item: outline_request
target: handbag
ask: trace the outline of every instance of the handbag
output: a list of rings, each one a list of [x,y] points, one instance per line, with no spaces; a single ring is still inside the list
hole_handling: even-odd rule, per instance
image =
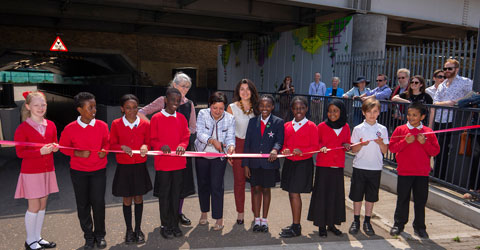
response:
[[[471,156],[472,154],[472,144],[471,146],[472,139],[471,135],[469,135],[467,131],[465,131],[461,134],[460,141],[460,147],[458,153],[458,155],[462,155]]]

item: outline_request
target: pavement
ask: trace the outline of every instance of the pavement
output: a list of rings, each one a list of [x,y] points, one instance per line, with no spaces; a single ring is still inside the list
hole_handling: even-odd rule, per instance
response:
[[[272,199],[269,217],[270,233],[252,233],[252,223],[253,219],[250,202],[250,191],[247,183],[245,211],[245,225],[235,225],[236,213],[233,192],[233,173],[228,165],[225,177],[225,195],[224,218],[225,227],[221,232],[213,231],[209,228],[215,221],[209,218],[210,226],[198,225],[200,214],[198,199],[195,195],[185,199],[184,212],[193,222],[191,226],[181,227],[186,236],[169,240],[162,239],[159,232],[160,223],[158,201],[151,192],[144,196],[145,202],[142,229],[146,236],[146,243],[141,245],[124,245],[123,240],[125,229],[122,211],[122,199],[111,195],[111,188],[115,167],[113,155],[109,155],[109,163],[107,167],[106,220],[108,249],[227,249],[231,250],[252,249],[480,249],[480,231],[442,214],[427,208],[426,213],[427,230],[430,235],[430,240],[422,240],[413,235],[413,229],[409,223],[400,237],[391,237],[388,232],[393,223],[396,195],[383,190],[380,191],[380,201],[376,203],[372,220],[377,235],[369,237],[361,231],[353,236],[347,233],[353,219],[352,202],[346,197],[346,211],[347,221],[338,228],[345,233],[340,236],[329,235],[326,239],[318,237],[318,229],[306,219],[310,198],[309,194],[302,195],[302,236],[285,240],[278,236],[281,228],[290,224],[292,219],[287,193],[278,188],[272,189]],[[73,191],[69,174],[68,158],[60,153],[55,153],[56,171],[60,192],[50,196],[42,236],[57,243],[57,249],[81,249],[84,243],[83,236],[78,221]],[[21,161],[15,156],[13,148],[0,148],[0,243],[0,249],[22,249],[25,238],[24,217],[27,206],[26,200],[17,200],[13,199]],[[153,161],[149,158],[148,165],[152,180],[154,175]],[[345,189],[348,196],[350,181],[349,176],[345,176]],[[411,204],[410,222],[413,221],[413,204]]]

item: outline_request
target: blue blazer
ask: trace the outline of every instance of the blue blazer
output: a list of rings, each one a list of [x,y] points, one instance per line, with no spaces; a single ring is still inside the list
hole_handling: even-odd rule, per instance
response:
[[[275,148],[279,153],[282,148],[284,139],[284,120],[272,114],[267,123],[263,136],[261,134],[261,115],[250,119],[247,129],[244,147],[244,153],[258,153],[269,154]],[[278,158],[275,162],[269,162],[267,158],[244,158],[242,161],[242,166],[247,166],[250,168],[279,169],[280,166]]]
[[[344,93],[344,90],[343,89],[338,87],[337,90],[336,96],[338,97],[342,97]],[[332,94],[333,88],[327,88],[326,91],[325,96],[331,96]]]

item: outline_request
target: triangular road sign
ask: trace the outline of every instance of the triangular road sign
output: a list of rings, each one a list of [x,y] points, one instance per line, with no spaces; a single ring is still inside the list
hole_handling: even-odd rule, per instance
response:
[[[52,45],[50,49],[50,51],[59,51],[66,52],[68,51],[66,47],[58,35],[55,41]]]

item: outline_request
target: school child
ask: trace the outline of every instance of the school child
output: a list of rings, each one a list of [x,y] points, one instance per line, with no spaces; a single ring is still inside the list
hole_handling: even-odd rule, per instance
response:
[[[110,149],[117,150],[123,150],[126,154],[116,154],[117,166],[112,187],[112,195],[119,197],[123,197],[123,213],[126,225],[126,229],[125,244],[131,244],[136,243],[140,244],[145,242],[145,238],[144,234],[141,230],[141,224],[143,209],[143,195],[152,190],[152,185],[146,165],[147,158],[145,157],[150,143],[150,124],[148,121],[141,119],[137,116],[138,106],[138,99],[135,95],[127,94],[120,99],[121,110],[124,115],[120,118],[113,121],[111,126],[110,141]],[[135,203],[135,231],[133,231],[132,224],[132,199]],[[140,154],[133,154],[131,150],[140,150]]]
[[[108,149],[109,133],[107,124],[100,120],[95,119],[96,111],[96,103],[94,94],[86,92],[80,92],[74,98],[74,103],[80,115],[77,119],[66,126],[63,131],[60,138],[60,145],[68,147],[73,147],[78,149],[60,149],[60,151],[66,155],[70,156],[70,173],[75,195],[78,216],[81,228],[84,234],[85,242],[84,249],[93,249],[96,242],[97,247],[102,249],[107,246],[105,239],[105,200],[106,178],[106,167],[107,161],[105,149]]]
[[[350,234],[357,234],[360,228],[360,214],[363,200],[365,199],[365,214],[363,226],[363,230],[367,235],[372,236],[376,234],[370,222],[371,216],[373,209],[374,203],[378,201],[378,197],[381,176],[383,165],[383,155],[388,151],[388,132],[385,126],[378,123],[377,119],[380,113],[380,101],[372,99],[367,99],[362,105],[361,109],[365,118],[364,122],[356,126],[353,130],[351,139],[352,143],[362,143],[352,147],[352,152],[357,153],[353,161],[353,172],[351,182],[349,198],[353,201],[354,207],[354,220],[351,225],[349,231]]]
[[[251,118],[248,124],[244,149],[244,153],[270,153],[269,159],[261,158],[244,158],[241,163],[245,170],[245,176],[249,181],[253,192],[252,201],[255,220],[253,228],[253,232],[268,232],[268,223],[267,219],[271,198],[271,187],[275,187],[276,184],[280,179],[279,169],[280,165],[277,158],[278,152],[282,147],[284,136],[284,120],[272,114],[275,104],[273,96],[269,95],[262,95],[260,99],[259,108],[261,114],[257,117]],[[260,219],[260,211],[262,200],[263,196],[263,215]]]
[[[56,243],[47,241],[41,238],[41,232],[44,219],[48,195],[59,191],[56,178],[54,165],[53,152],[58,152],[57,141],[57,132],[55,124],[51,121],[44,118],[47,110],[47,106],[46,99],[43,93],[36,91],[23,93],[26,100],[22,108],[22,122],[15,131],[14,140],[20,142],[44,143],[43,147],[16,146],[16,152],[18,157],[22,159],[21,169],[14,198],[17,199],[24,198],[28,200],[28,207],[25,217],[26,236],[25,249],[37,249],[52,248],[56,247]]]
[[[183,183],[183,177],[182,170],[186,168],[186,157],[164,156],[155,156],[154,160],[154,164],[156,172],[154,187],[154,196],[158,197],[159,201],[161,225],[160,233],[164,238],[169,239],[182,236],[183,234],[179,227],[179,207],[180,195]],[[154,115],[151,120],[151,145],[153,150],[160,150],[164,153],[170,153],[172,149],[176,149],[176,154],[180,156],[184,154],[189,142],[190,134],[186,118],[181,114],[176,112],[181,100],[181,94],[178,89],[170,88],[166,91],[165,102],[165,108],[160,112]]]
[[[305,116],[308,110],[308,103],[306,98],[302,96],[295,96],[292,100],[291,104],[292,112],[295,115],[293,121],[284,123],[284,132],[285,136],[282,154],[287,155],[294,154],[286,158],[282,171],[281,182],[281,188],[289,193],[289,198],[292,211],[293,222],[292,225],[282,229],[280,236],[286,238],[301,236],[301,227],[300,223],[302,203],[300,193],[309,193],[312,191],[313,175],[313,154],[302,154],[313,151],[318,150],[318,132],[315,123],[308,120]]]
[[[335,99],[328,104],[327,120],[318,125],[318,143],[321,152],[317,154],[316,163],[315,181],[307,219],[313,222],[314,225],[319,227],[319,237],[327,237],[327,230],[332,232],[338,236],[343,233],[334,226],[345,222],[345,212],[344,175],[343,176],[345,161],[345,151],[350,150],[350,129],[347,120],[346,109],[344,104],[341,100]],[[338,148],[342,148],[328,151],[328,149]]]
[[[421,121],[426,117],[426,109],[424,105],[420,103],[413,103],[408,107],[407,120],[407,124],[397,127],[394,131],[390,140],[389,149],[392,153],[396,153],[398,181],[397,182],[397,200],[394,218],[394,225],[389,233],[392,235],[399,235],[404,229],[405,224],[408,222],[410,195],[413,191],[413,197],[415,217],[413,223],[414,233],[422,238],[428,238],[425,222],[425,208],[428,196],[428,186],[429,174],[431,170],[430,163],[430,158],[440,153],[440,147],[435,134],[424,134],[432,131],[432,129],[423,125]]]

